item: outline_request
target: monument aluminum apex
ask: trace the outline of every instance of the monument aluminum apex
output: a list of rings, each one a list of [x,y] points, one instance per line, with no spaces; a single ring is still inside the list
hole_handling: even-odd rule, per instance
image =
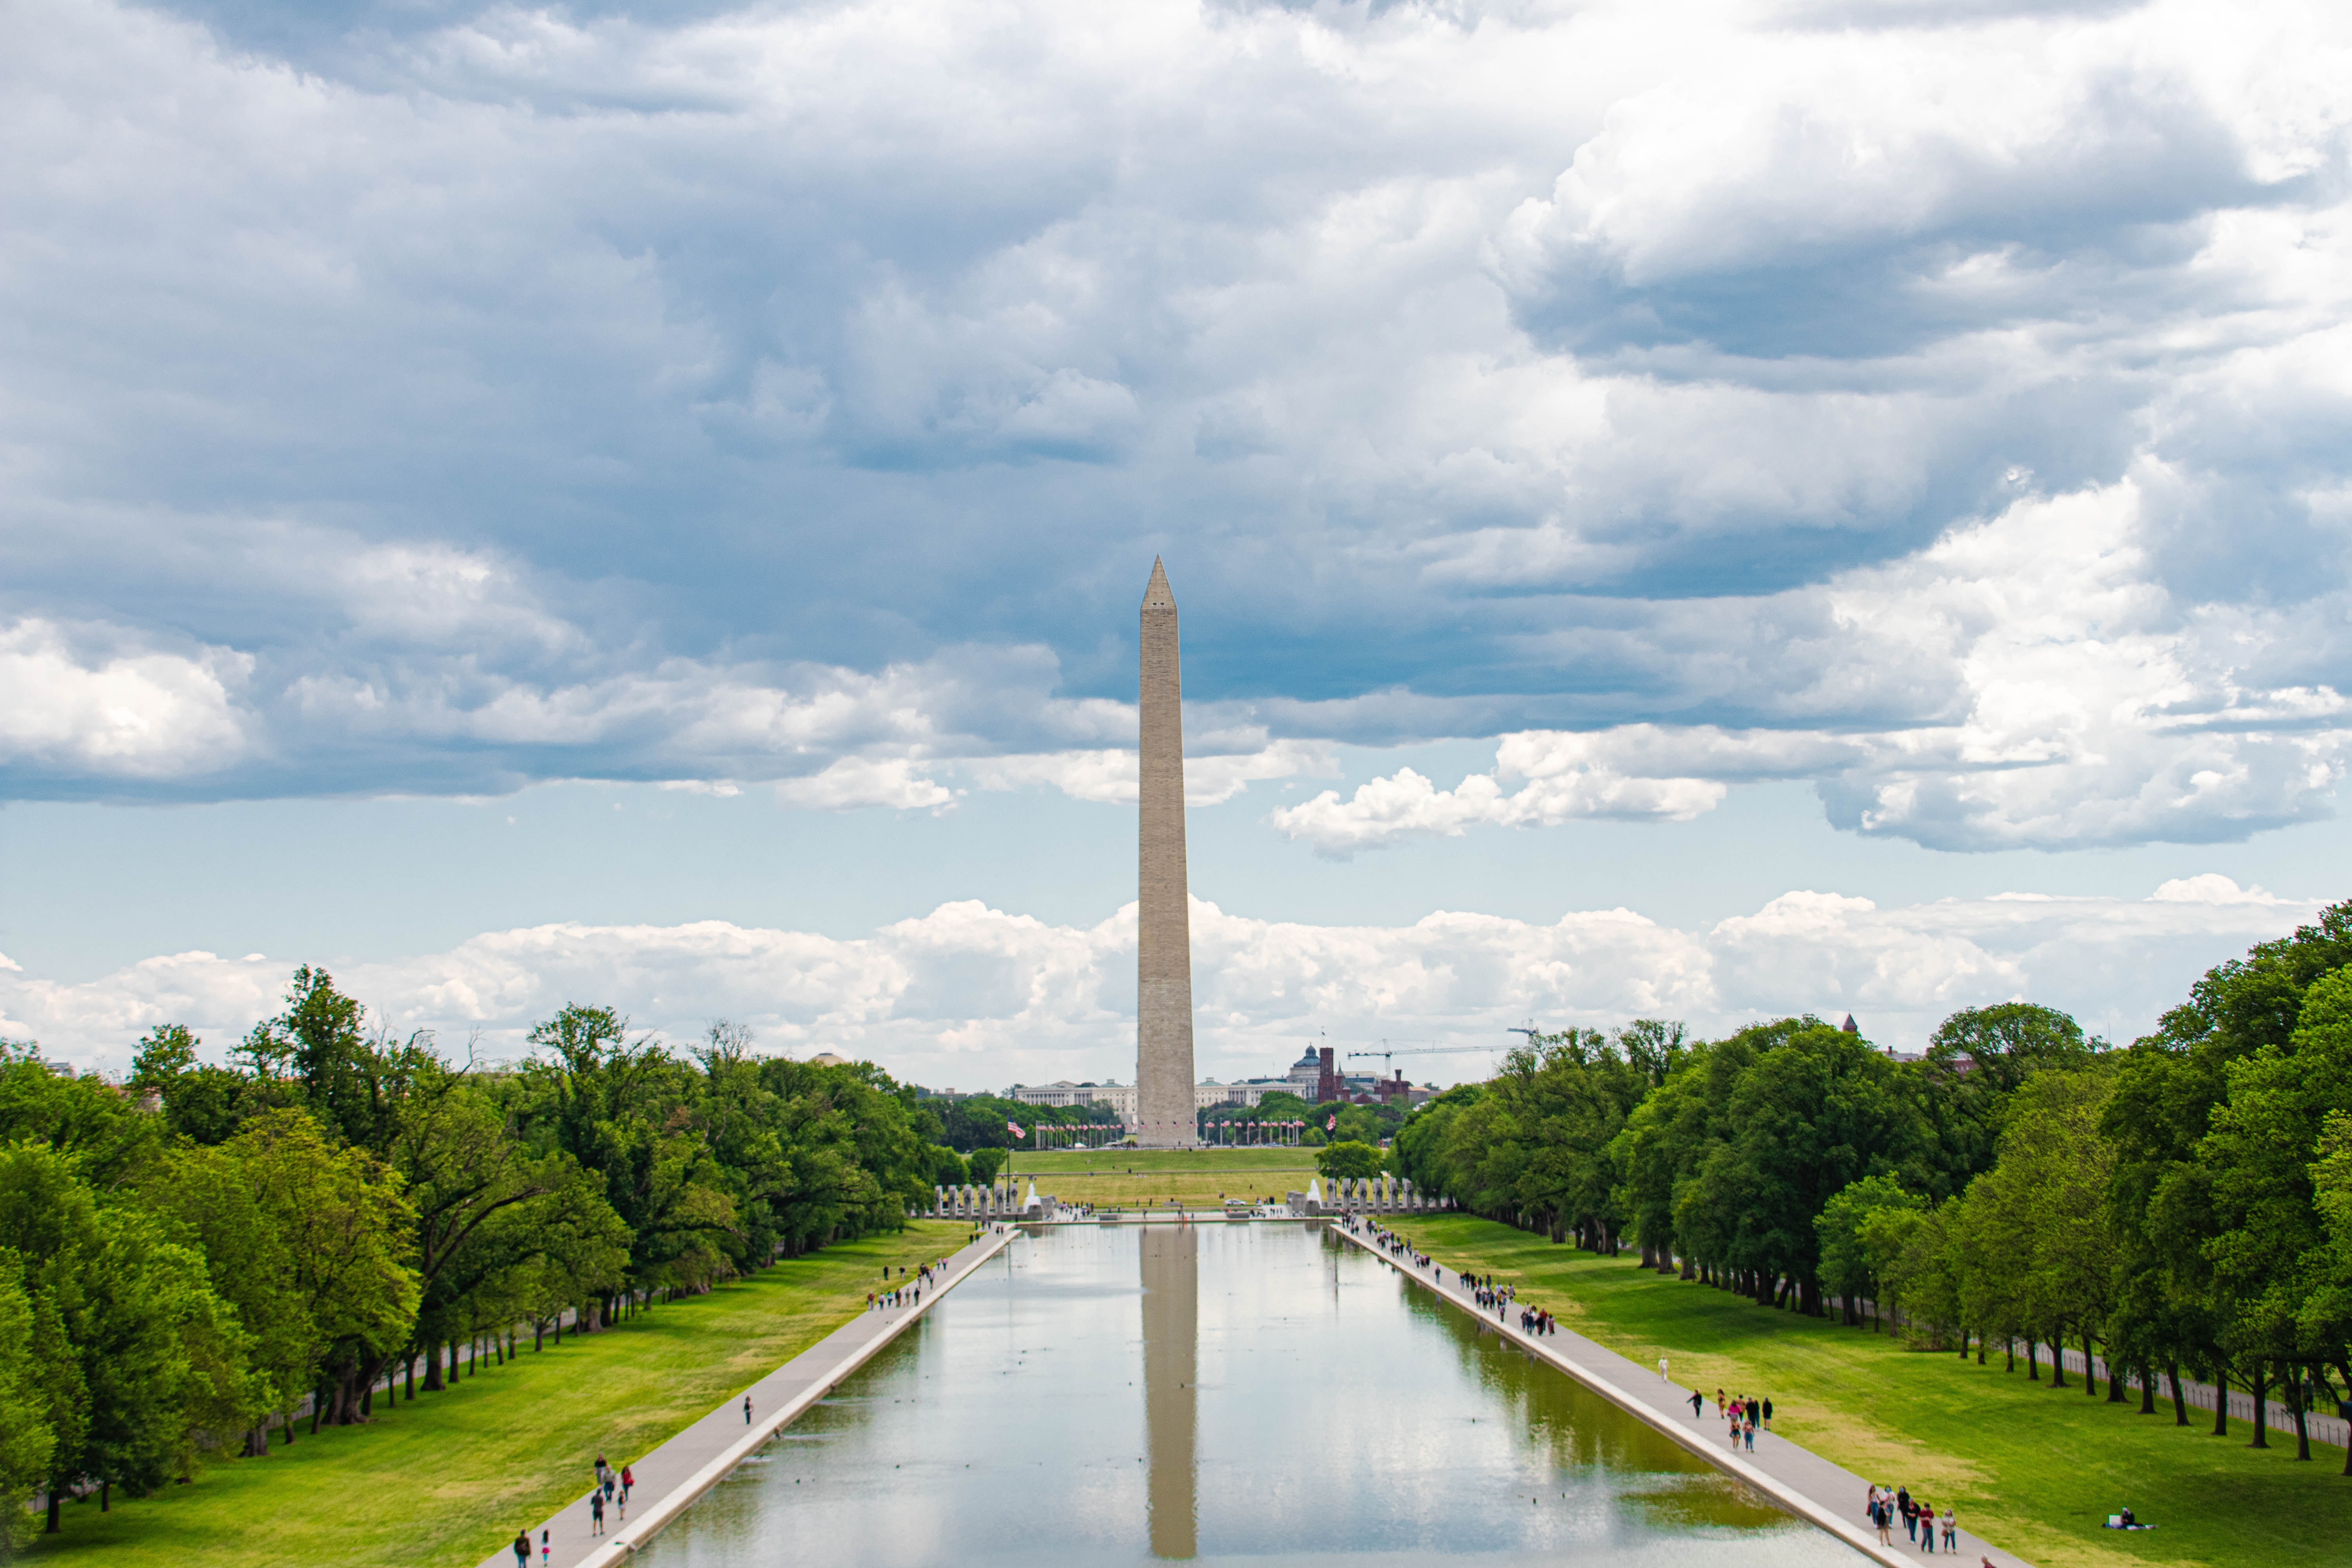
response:
[[[1137,1142],[1142,1147],[1197,1147],[1198,1140],[1194,1101],[1193,1016],[1191,987],[1181,681],[1177,607],[1160,561],[1156,558],[1140,611],[1139,843]]]

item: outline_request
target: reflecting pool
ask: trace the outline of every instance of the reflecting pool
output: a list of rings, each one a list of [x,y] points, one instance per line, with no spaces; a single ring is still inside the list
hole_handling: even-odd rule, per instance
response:
[[[1361,1252],[1297,1224],[1075,1226],[1026,1236],[940,1300],[925,1319],[652,1542],[638,1560],[652,1568],[727,1568],[803,1563],[854,1568],[1003,1562],[1063,1567],[1171,1560],[1421,1563],[1445,1559],[1661,1565],[1728,1554],[1745,1568],[1863,1563],[1860,1554],[1785,1514]]]

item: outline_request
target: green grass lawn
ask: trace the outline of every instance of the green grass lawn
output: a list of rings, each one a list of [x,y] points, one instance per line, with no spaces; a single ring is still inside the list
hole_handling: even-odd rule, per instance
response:
[[[30,1554],[40,1560],[126,1568],[195,1563],[404,1568],[427,1563],[467,1568],[586,1489],[597,1452],[617,1464],[634,1459],[860,1312],[884,1266],[933,1259],[961,1247],[971,1233],[961,1223],[933,1221],[782,1263],[754,1277],[534,1353],[526,1344],[513,1363],[460,1379],[454,1389],[405,1403],[369,1425],[302,1436],[263,1458],[219,1462],[153,1499],[117,1501],[103,1514],[96,1500],[66,1506],[58,1536],[37,1536]]]
[[[2135,1392],[2124,1405],[2087,1397],[2075,1378],[2062,1391],[2008,1372],[1998,1348],[1982,1368],[1956,1355],[1905,1350],[1893,1337],[1754,1305],[1727,1292],[1641,1269],[1637,1257],[1604,1259],[1484,1220],[1451,1216],[1398,1217],[1394,1226],[1449,1268],[1497,1275],[1573,1329],[1647,1367],[1665,1354],[1677,1384],[1774,1399],[1776,1430],[1861,1475],[1955,1506],[1967,1527],[2045,1567],[2205,1563],[2264,1568],[2352,1562],[2352,1479],[2339,1475],[2345,1454],[2315,1443],[2313,1462],[2296,1463],[2292,1428],[2267,1451],[2250,1448],[2251,1425],[2232,1421],[2229,1436],[2210,1436],[2210,1413],[2190,1410],[2191,1427],[2176,1427],[2168,1401],[2144,1417]],[[2107,1515],[2126,1505],[2158,1529],[2123,1535],[2098,1528]]]
[[[1316,1150],[1305,1148],[1250,1148],[1243,1149],[1204,1149],[1196,1151],[1108,1149],[1095,1152],[1071,1151],[1013,1153],[1013,1168],[1020,1173],[1097,1171],[1100,1172],[1185,1173],[1207,1171],[1294,1171],[1303,1174],[1314,1172]]]
[[[1226,1196],[1261,1201],[1270,1196],[1278,1202],[1288,1190],[1305,1190],[1314,1174],[1314,1150],[1276,1148],[1238,1150],[1053,1152],[1016,1156],[1016,1181],[1035,1180],[1042,1194],[1051,1194],[1065,1204],[1129,1209],[1165,1206],[1171,1198],[1191,1208],[1216,1208]]]

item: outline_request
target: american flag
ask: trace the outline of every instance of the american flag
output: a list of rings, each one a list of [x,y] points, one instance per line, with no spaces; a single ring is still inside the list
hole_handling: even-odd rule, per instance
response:
[[[1007,1127],[1009,1131],[1016,1138],[1026,1138],[1026,1133],[1024,1129],[1008,1119]]]

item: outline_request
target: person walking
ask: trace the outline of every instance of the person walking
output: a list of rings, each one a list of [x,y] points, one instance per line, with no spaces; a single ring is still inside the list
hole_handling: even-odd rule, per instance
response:
[[[1918,1533],[1919,1543],[1923,1553],[1931,1555],[1935,1552],[1936,1535],[1933,1505],[1922,1501],[1920,1505],[1920,1528]]]
[[[1891,1528],[1894,1505],[1883,1496],[1874,1507],[1874,1521],[1882,1545],[1891,1546]]]
[[[1703,1415],[1704,1394],[1695,1387],[1690,1394],[1689,1401],[1694,1410],[1694,1419],[1699,1419]]]
[[[1719,1386],[1714,1399],[1719,1420],[1725,1418],[1727,1407],[1727,1404],[1725,1391]]]
[[[620,1471],[621,1489],[621,1500],[625,1504],[634,1484],[633,1470],[631,1466],[625,1464]]]
[[[600,1452],[595,1458],[593,1468],[596,1488],[601,1490],[609,1468],[605,1457]]]
[[[1906,1487],[1897,1490],[1897,1510],[1906,1528],[1906,1533],[1916,1544],[1916,1508]]]
[[[1948,1554],[1957,1551],[1957,1524],[1955,1509],[1948,1502],[1941,1515],[1941,1527],[1944,1550]]]
[[[746,1426],[752,1425],[753,1408],[751,1397],[748,1394],[743,1397],[742,1407]]]
[[[530,1553],[530,1542],[527,1530],[520,1530],[516,1538],[512,1547],[517,1562],[517,1568],[528,1568]]]
[[[1754,1451],[1757,1430],[1757,1422],[1754,1409],[1750,1407],[1743,1426],[1744,1443],[1746,1451],[1750,1453]]]
[[[1667,1381],[1669,1362],[1666,1356],[1662,1355],[1658,1361],[1658,1375],[1662,1381]]]
[[[1761,1401],[1762,1425],[1767,1431],[1770,1429],[1774,1408],[1772,1400],[1768,1396]]]
[[[600,1489],[591,1493],[592,1536],[599,1536],[604,1533],[604,1518],[605,1510],[604,1491]]]
[[[540,1543],[541,1568],[549,1568],[551,1553],[551,1531],[543,1527]]]

